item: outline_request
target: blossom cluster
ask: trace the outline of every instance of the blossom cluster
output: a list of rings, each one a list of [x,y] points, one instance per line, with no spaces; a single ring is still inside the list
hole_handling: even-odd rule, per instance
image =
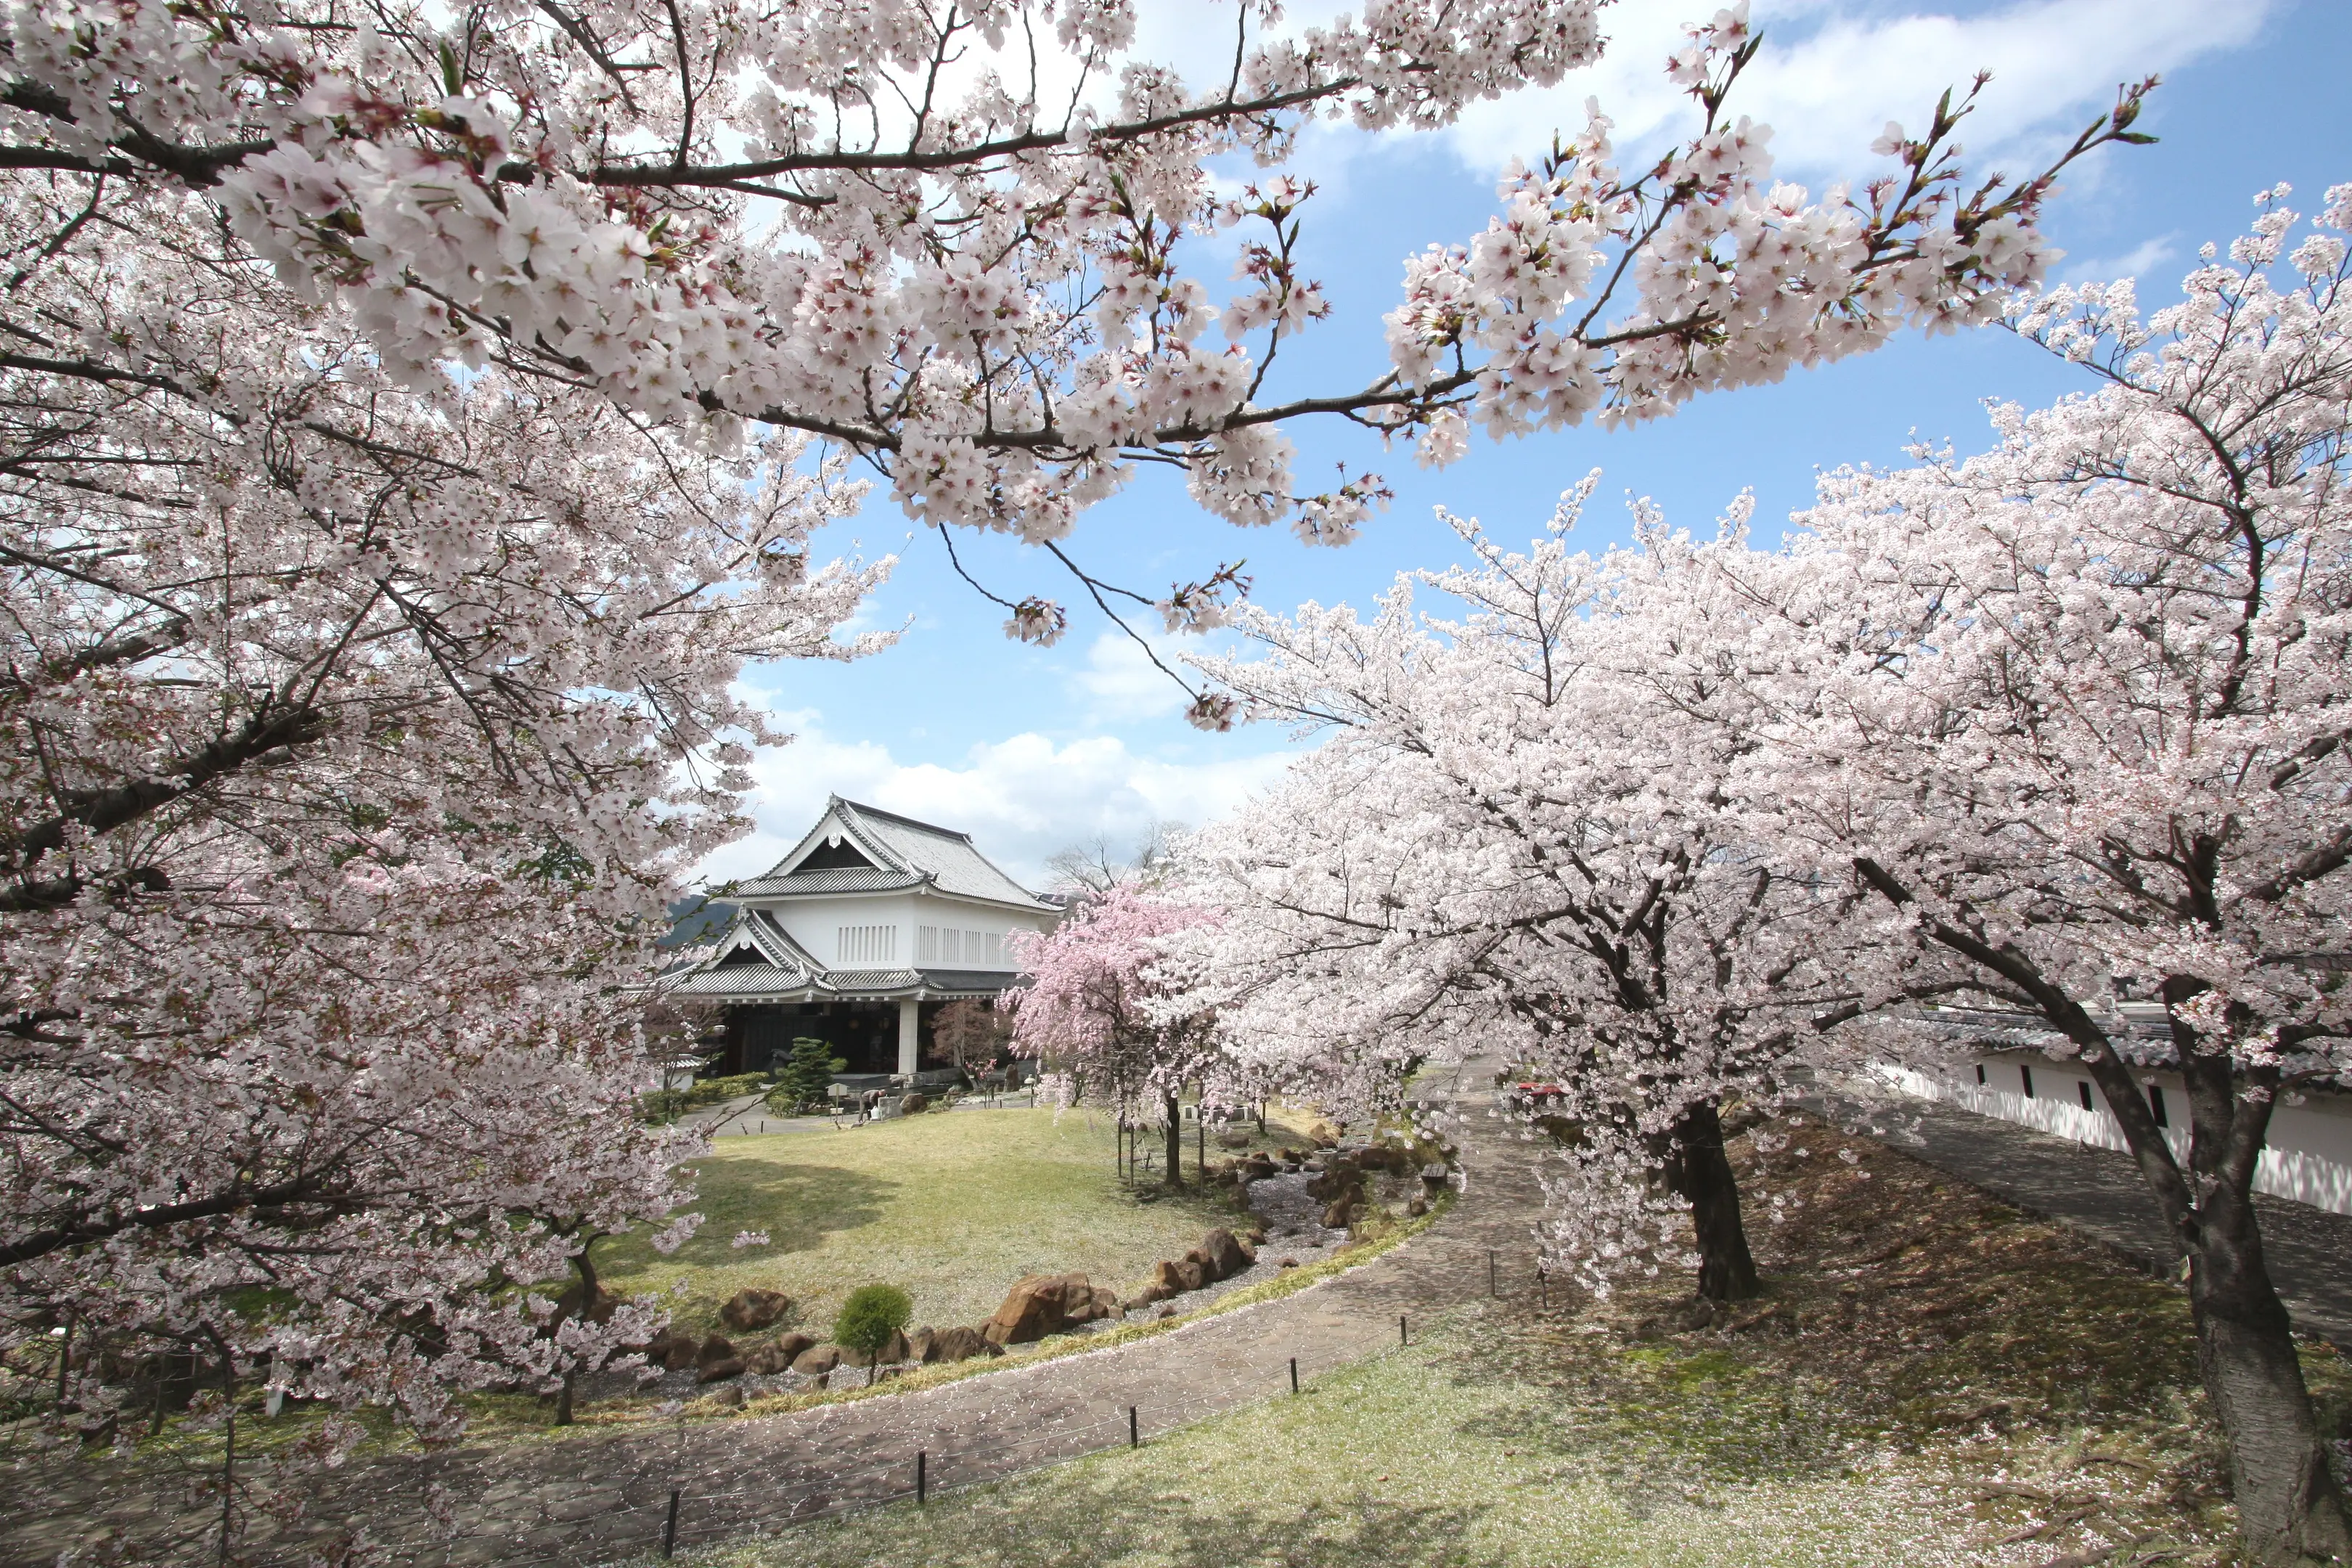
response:
[[[1724,107],[1757,44],[1743,1],[1694,28],[1668,71],[1698,110],[1690,136],[1638,178],[1616,170],[1605,115],[1502,187],[1503,214],[1467,244],[1410,258],[1388,331],[1392,370],[1370,385],[1279,402],[1260,395],[1282,346],[1329,311],[1301,264],[1301,215],[1313,188],[1282,168],[1302,127],[1325,115],[1369,132],[1446,125],[1475,100],[1558,79],[1599,54],[1598,0],[1388,0],[1326,25],[1281,27],[1275,6],[1239,5],[1231,73],[1198,85],[1135,55],[1132,5],[1073,0],[824,0],[776,9],[722,0],[623,0],[465,11],[381,6],[355,28],[329,0],[299,0],[225,25],[211,9],[17,0],[5,38],[14,86],[0,111],[11,168],[196,195],[296,298],[343,310],[393,384],[427,394],[483,365],[577,390],[724,453],[764,426],[816,436],[874,461],[911,518],[1054,542],[1145,460],[1181,462],[1202,507],[1244,527],[1286,521],[1317,543],[1348,540],[1385,494],[1375,475],[1302,494],[1280,424],[1315,413],[1353,417],[1443,463],[1474,426],[1507,435],[1587,418],[1651,419],[1695,396],[1874,345],[1900,327],[1986,321],[2047,261],[2036,214],[2056,167],[2106,140],[2136,140],[2137,89],[2040,176],[1966,190],[1948,94],[1922,137],[1886,140],[1887,173],[1816,197],[1772,175],[1769,132]],[[1221,304],[1188,268],[1194,237],[1236,225],[1244,232],[1233,290]],[[1239,153],[1269,171],[1237,197],[1219,190],[1210,161]]]

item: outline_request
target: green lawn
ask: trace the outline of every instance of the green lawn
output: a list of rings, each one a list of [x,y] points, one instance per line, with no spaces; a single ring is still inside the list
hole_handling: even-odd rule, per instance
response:
[[[696,1163],[703,1225],[697,1237],[666,1258],[638,1237],[604,1243],[597,1261],[609,1288],[625,1294],[686,1286],[674,1303],[677,1319],[689,1327],[709,1327],[721,1302],[748,1285],[782,1289],[797,1301],[792,1324],[823,1338],[844,1296],[858,1284],[886,1280],[911,1293],[917,1324],[981,1323],[1023,1274],[1074,1271],[1128,1289],[1139,1286],[1159,1258],[1181,1256],[1211,1226],[1239,1223],[1235,1209],[1196,1193],[1140,1203],[1117,1180],[1111,1124],[1101,1115],[1024,1109],[932,1113],[845,1130],[719,1139],[717,1152]],[[741,1230],[767,1231],[772,1245],[735,1250],[730,1238]]]

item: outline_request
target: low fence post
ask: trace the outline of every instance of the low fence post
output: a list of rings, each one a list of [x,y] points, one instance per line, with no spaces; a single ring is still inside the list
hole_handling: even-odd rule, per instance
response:
[[[665,1559],[673,1557],[681,1497],[679,1489],[672,1489],[669,1493],[662,1544],[662,1554]]]
[[[1499,1295],[1497,1279],[1497,1258],[1495,1249],[1489,1249],[1490,1299],[1498,1299]]]
[[[1297,1357],[1289,1359],[1289,1373],[1291,1392],[1295,1396],[1299,1392],[1299,1385]]]
[[[1131,1450],[1139,1447],[1139,1429],[1137,1405],[1130,1405],[1128,1411]]]
[[[1410,1345],[1406,1315],[1400,1314],[1399,1322],[1401,1346]]]
[[[916,1468],[916,1483],[917,1500],[919,1506],[927,1501],[927,1452],[919,1450]]]

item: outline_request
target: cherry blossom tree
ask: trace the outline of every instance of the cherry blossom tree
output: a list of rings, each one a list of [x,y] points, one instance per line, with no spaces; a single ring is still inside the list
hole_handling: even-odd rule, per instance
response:
[[[1223,918],[1182,938],[1197,1000],[1216,1005],[1239,1049],[1364,1110],[1385,1109],[1423,1059],[1491,1050],[1553,1087],[1532,1118],[1566,1144],[1548,1165],[1552,1251],[1598,1288],[1617,1269],[1685,1257],[1684,1217],[1696,1239],[1698,1290],[1716,1300],[1752,1296],[1759,1287],[1719,1114],[1727,1097],[1770,1100],[1830,995],[1836,900],[1782,875],[1745,839],[1726,786],[1744,746],[1725,702],[1743,700],[1713,656],[1737,642],[1745,605],[1692,600],[1690,560],[1720,549],[1744,554],[1745,500],[1718,546],[1699,546],[1645,515],[1635,548],[1571,554],[1567,538],[1598,475],[1564,499],[1546,534],[1524,552],[1502,551],[1472,522],[1452,518],[1476,565],[1403,577],[1370,619],[1310,605],[1287,621],[1252,608],[1240,621],[1261,657],[1202,662],[1249,712],[1331,732],[1276,788],[1190,844],[1187,889]],[[1439,589],[1467,611],[1451,621],[1419,609],[1414,587]]]
[[[2264,195],[2253,231],[2189,274],[2179,300],[2143,319],[2129,283],[2057,289],[2016,310],[2013,329],[2095,377],[2096,389],[2038,412],[1997,408],[1998,446],[1976,458],[1926,452],[1918,468],[1832,475],[1788,553],[1737,569],[1733,590],[1780,615],[1751,656],[1767,739],[1740,793],[1790,866],[1851,880],[1878,912],[1864,980],[1873,1004],[1937,990],[2031,1016],[2053,1054],[2081,1060],[2098,1086],[2185,1263],[2204,1383],[2230,1440],[2236,1499],[2250,1555],[2264,1563],[2339,1562],[2352,1552],[2332,1463],[2265,1261],[2252,1186],[2274,1106],[2300,1087],[2352,1082],[2344,984],[2352,837],[2345,815],[2352,553],[2346,436],[2352,407],[2351,184],[2297,243],[2284,186]],[[2186,1136],[2169,1138],[2151,1115],[2144,1071],[2180,1073],[2190,1110]],[[1912,1021],[1874,1031],[1885,1054],[1957,1067],[1952,1047]],[[2134,984],[2163,1001],[2168,1027],[2158,1040],[2125,1028],[2115,1003]]]
[[[1601,112],[1502,182],[1503,213],[1466,243],[1412,257],[1386,330],[1391,367],[1366,385],[1278,394],[1269,378],[1285,346],[1329,306],[1301,261],[1307,184],[1285,168],[1302,128],[1328,118],[1370,132],[1444,126],[1468,103],[1560,77],[1597,58],[1599,0],[1380,0],[1328,26],[1286,27],[1265,0],[1235,5],[1231,69],[1202,83],[1136,56],[1130,0],[823,0],[781,8],[697,0],[470,8],[307,0],[257,12],[134,3],[98,12],[54,0],[19,0],[5,33],[0,163],[57,208],[47,234],[70,240],[83,211],[135,212],[133,234],[163,243],[173,224],[224,229],[297,299],[331,306],[396,385],[438,396],[455,366],[597,396],[706,450],[731,455],[763,429],[809,433],[872,462],[909,515],[942,528],[1006,530],[1060,556],[1106,610],[1119,591],[1083,573],[1060,544],[1077,514],[1149,463],[1180,467],[1202,507],[1242,526],[1286,521],[1312,542],[1344,542],[1387,491],[1370,472],[1302,494],[1283,424],[1315,415],[1350,419],[1436,463],[1459,455],[1473,424],[1497,434],[1664,416],[1693,396],[1874,346],[1907,324],[1939,330],[1997,318],[2005,291],[2037,279],[2048,255],[2034,223],[2057,170],[2103,142],[2132,140],[2143,83],[2033,178],[1969,184],[1953,138],[1969,102],[1946,94],[1916,137],[1890,125],[1881,174],[1813,195],[1772,176],[1768,132],[1729,107],[1758,44],[1741,3],[1693,27],[1667,70],[1695,105],[1688,136],[1637,172],[1622,172]],[[141,344],[38,316],[18,300],[10,355],[114,388],[134,384]],[[1192,239],[1217,227],[1244,231],[1237,286],[1222,308],[1188,268]],[[1150,601],[1179,626],[1210,624],[1241,579],[1226,567]],[[1006,604],[1010,634],[1043,643],[1061,635],[1063,607],[1034,594]],[[1236,195],[1210,174],[1216,159],[1249,158],[1264,172]]]
[[[878,574],[810,561],[807,533],[857,502],[791,435],[713,455],[593,394],[488,367],[428,396],[397,386],[344,310],[299,298],[261,270],[199,199],[158,184],[17,179],[5,187],[18,350],[0,368],[0,1351],[66,1341],[68,1398],[95,1425],[167,1353],[268,1375],[293,1396],[394,1405],[430,1436],[455,1429],[454,1390],[493,1384],[546,1388],[643,1339],[656,1317],[648,1304],[561,1306],[537,1285],[580,1275],[594,1235],[650,1226],[673,1242],[693,1226],[675,1164],[693,1145],[632,1115],[646,1068],[634,994],[686,871],[738,832],[750,744],[780,738],[731,686],[746,658],[848,657],[879,642],[832,640]]]
[[[1031,984],[1003,994],[998,1005],[1013,1013],[1012,1047],[1016,1054],[1038,1059],[1113,1105],[1124,1121],[1157,1120],[1164,1131],[1167,1186],[1181,1186],[1181,1095],[1196,1086],[1208,1099],[1218,1087],[1222,1052],[1213,1013],[1185,1003],[1155,971],[1165,938],[1213,920],[1212,911],[1179,900],[1123,885],[1079,905],[1049,933],[1020,933],[1013,958]]]

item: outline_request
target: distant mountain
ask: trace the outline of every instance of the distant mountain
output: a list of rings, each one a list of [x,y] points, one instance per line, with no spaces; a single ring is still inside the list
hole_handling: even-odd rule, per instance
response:
[[[735,915],[737,905],[714,900],[703,895],[695,895],[677,900],[670,906],[668,912],[673,921],[672,930],[656,943],[660,948],[670,949],[691,945],[716,937]]]

